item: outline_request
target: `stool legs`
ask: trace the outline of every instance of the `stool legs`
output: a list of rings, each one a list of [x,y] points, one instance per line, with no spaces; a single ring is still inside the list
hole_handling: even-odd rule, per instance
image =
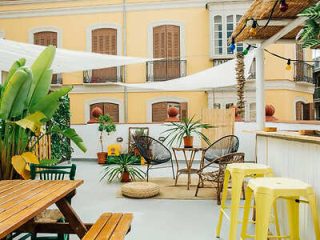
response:
[[[244,177],[242,174],[233,173],[231,181],[232,181],[231,208],[230,220],[229,239],[232,240],[236,240],[238,221],[238,216],[240,204],[240,200],[242,188]]]
[[[227,169],[225,172],[225,174],[223,186],[222,197],[220,209],[219,213],[219,217],[216,232],[216,237],[220,237],[221,228],[222,224],[223,216],[223,212],[226,207],[226,202],[228,189],[228,185],[230,177],[230,173]]]
[[[255,239],[258,240],[267,239],[268,237],[268,228],[270,220],[271,211],[273,204],[273,200],[274,202],[273,196],[270,194],[263,194],[257,193],[255,194],[256,206],[256,232]]]
[[[246,238],[247,228],[249,220],[250,209],[252,196],[253,192],[250,188],[246,188],[245,196],[246,196],[245,202],[244,205],[244,209],[242,225],[241,236],[241,240],[247,239]]]
[[[307,200],[309,201],[309,204],[311,211],[313,222],[315,233],[316,238],[317,240],[320,239],[319,219],[318,216],[316,202],[316,196],[314,192],[313,191],[307,196]]]
[[[300,237],[299,230],[299,202],[298,202],[295,200],[300,198],[299,197],[295,197],[297,198],[294,198],[286,200],[287,201],[288,211],[289,232],[290,236],[290,240],[299,240],[299,235]]]

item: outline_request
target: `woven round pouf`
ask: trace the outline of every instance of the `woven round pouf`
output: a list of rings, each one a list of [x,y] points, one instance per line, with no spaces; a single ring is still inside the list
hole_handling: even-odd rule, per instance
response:
[[[121,188],[122,195],[132,198],[148,198],[153,197],[159,194],[160,190],[159,184],[158,186],[157,184],[150,182],[132,182],[130,183],[124,184]]]

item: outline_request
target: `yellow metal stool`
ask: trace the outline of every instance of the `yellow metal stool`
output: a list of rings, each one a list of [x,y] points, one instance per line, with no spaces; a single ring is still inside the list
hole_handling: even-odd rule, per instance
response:
[[[316,239],[319,240],[320,236],[319,221],[316,206],[316,197],[311,185],[305,183],[299,180],[286,178],[279,178],[267,177],[263,178],[251,179],[248,184],[246,191],[246,198],[244,208],[243,222],[241,234],[241,239],[252,238],[259,240],[263,240],[268,238],[268,230],[271,208],[276,199],[280,198],[287,199],[289,227],[289,232],[290,236],[278,236],[270,236],[274,238],[288,238],[291,240],[299,240],[299,202],[309,203],[311,210]],[[256,223],[255,236],[249,235],[247,233],[248,218],[249,216],[251,200],[253,193],[256,205]],[[301,200],[300,197],[302,197],[306,200]]]
[[[230,219],[229,240],[236,240],[237,229],[238,221],[238,215],[240,206],[240,202],[241,192],[244,180],[247,177],[257,177],[272,176],[272,169],[268,166],[262,164],[248,163],[234,163],[228,165],[225,171],[225,175],[224,179],[222,197],[220,210],[218,223],[216,233],[217,238],[219,239],[222,225],[223,215],[229,218],[224,210],[228,208],[226,204],[228,187],[229,181],[231,176],[231,210]]]

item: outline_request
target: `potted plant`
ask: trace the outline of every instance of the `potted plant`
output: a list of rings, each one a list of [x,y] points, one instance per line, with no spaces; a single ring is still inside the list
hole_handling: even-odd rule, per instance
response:
[[[98,127],[98,131],[100,131],[100,135],[99,139],[101,147],[101,152],[99,152],[97,153],[98,163],[101,164],[105,164],[107,156],[107,152],[104,151],[103,136],[103,132],[105,132],[109,135],[112,132],[116,131],[116,127],[111,118],[110,115],[106,114],[104,115],[100,115],[98,119],[99,126]]]
[[[194,121],[194,116],[191,118],[185,118],[180,122],[172,122],[167,126],[171,127],[162,133],[166,133],[165,140],[166,142],[168,139],[168,143],[170,146],[174,144],[172,143],[178,142],[180,147],[183,139],[184,142],[184,146],[185,148],[189,148],[193,147],[193,136],[196,135],[201,137],[206,143],[210,145],[210,141],[201,131],[202,129],[206,129],[213,128],[214,126],[207,124],[203,123],[202,124],[200,120]]]
[[[119,155],[117,160],[118,160],[116,165],[112,166],[108,166],[103,169],[104,172],[102,177],[100,181],[106,178],[108,182],[112,182],[115,178],[117,178],[122,182],[127,182],[134,181],[137,179],[144,179],[144,177],[145,173],[140,169],[133,165],[135,161],[135,160],[134,156],[127,154],[122,154],[120,155]]]

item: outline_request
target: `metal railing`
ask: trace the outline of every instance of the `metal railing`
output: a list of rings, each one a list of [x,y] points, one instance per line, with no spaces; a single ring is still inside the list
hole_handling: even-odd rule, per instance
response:
[[[166,59],[162,60],[150,61],[146,62],[146,70],[147,68],[146,76],[146,80],[149,81],[164,81],[168,80],[182,77],[186,76],[186,73],[187,61],[178,59],[177,60],[173,59],[173,60],[169,59]]]
[[[111,74],[104,74],[106,75],[101,74],[97,74],[100,76],[95,76],[94,71],[102,71],[105,69],[91,70],[83,71],[83,83],[88,83],[95,84],[111,82],[121,82],[123,81],[122,74],[122,67],[114,67],[116,71],[110,75]]]
[[[314,98],[314,102],[320,102],[320,87],[315,87]]]
[[[298,82],[301,82],[314,83],[314,79],[313,74],[314,69],[313,65],[307,64],[309,63],[300,62],[296,62],[293,64],[294,68],[294,80]]]

